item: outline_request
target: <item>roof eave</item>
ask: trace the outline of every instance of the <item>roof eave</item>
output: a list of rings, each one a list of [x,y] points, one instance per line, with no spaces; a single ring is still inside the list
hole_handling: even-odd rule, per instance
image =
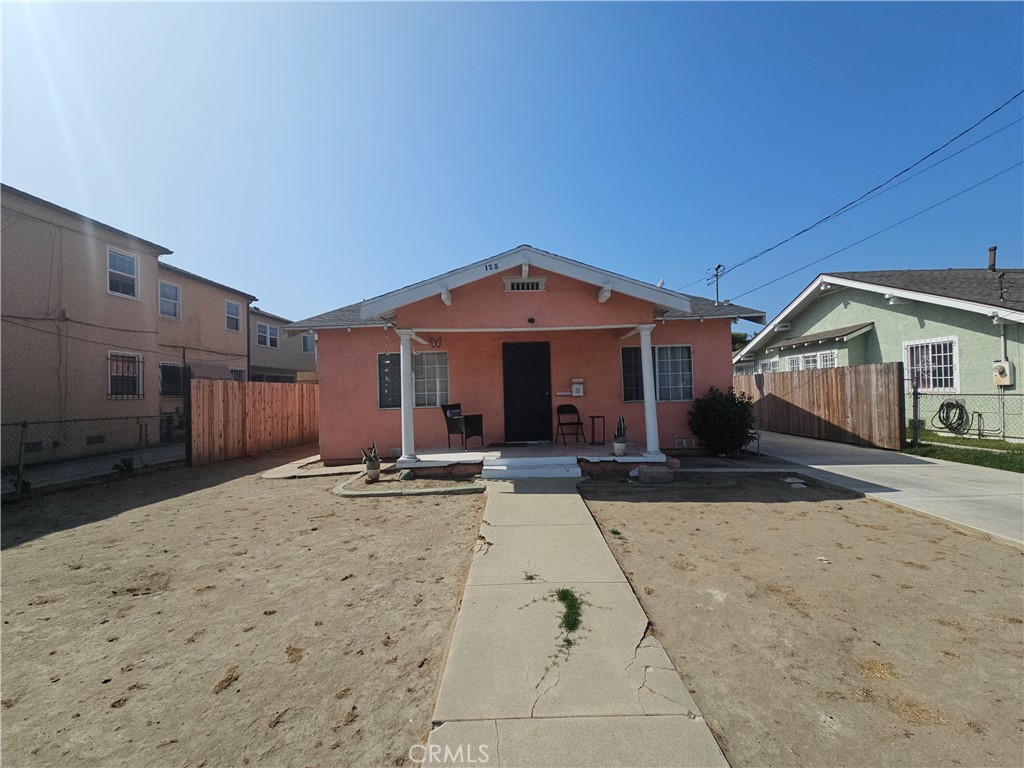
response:
[[[363,302],[360,311],[360,318],[368,319],[382,315],[407,305],[474,282],[492,273],[499,273],[527,263],[586,283],[684,312],[692,311],[689,299],[672,291],[647,284],[528,246],[519,246],[511,250],[435,277]]]

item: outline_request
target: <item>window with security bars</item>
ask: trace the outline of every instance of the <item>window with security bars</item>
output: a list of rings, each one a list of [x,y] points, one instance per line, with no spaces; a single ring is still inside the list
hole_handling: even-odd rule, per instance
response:
[[[758,373],[779,372],[780,368],[780,361],[777,359],[773,359],[759,362]]]
[[[181,398],[183,395],[183,367],[181,364],[169,363],[160,363],[160,396],[166,398]]]
[[[120,400],[143,399],[143,361],[140,355],[129,353],[110,353],[108,357],[108,370],[109,374],[108,391],[109,399]]]
[[[447,402],[449,398],[448,359],[447,352],[421,352],[413,355],[414,407],[435,407]],[[399,353],[378,354],[378,404],[381,409],[401,408],[401,357]]]
[[[958,392],[958,373],[957,344],[955,338],[941,338],[930,340],[908,342],[904,344],[904,363],[909,384],[916,383],[919,391],[944,392]]]
[[[693,400],[693,385],[692,354],[690,346],[656,346],[652,348],[656,390],[656,400],[662,402]],[[622,363],[623,401],[628,402],[642,401],[644,397],[642,359],[640,347],[622,347]]]

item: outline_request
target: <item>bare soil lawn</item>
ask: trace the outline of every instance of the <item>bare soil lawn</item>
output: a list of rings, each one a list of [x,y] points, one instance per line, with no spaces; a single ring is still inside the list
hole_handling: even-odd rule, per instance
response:
[[[2,760],[4,765],[101,765],[222,766],[263,765],[400,766],[412,745],[425,742],[441,668],[468,570],[484,504],[483,495],[342,499],[330,492],[343,477],[261,480],[261,472],[310,454],[307,447],[197,469],[175,468],[4,506],[2,538]]]
[[[1020,549],[924,516],[821,486],[794,489],[779,475],[710,475],[696,475],[658,490],[580,485],[582,493],[652,622],[654,632],[666,648],[733,766],[1020,766],[1024,760],[1024,560]]]

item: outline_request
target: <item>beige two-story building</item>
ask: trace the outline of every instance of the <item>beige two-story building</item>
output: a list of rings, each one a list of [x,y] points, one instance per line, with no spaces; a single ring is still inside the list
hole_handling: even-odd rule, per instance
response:
[[[277,382],[316,382],[316,343],[314,335],[309,332],[293,335],[286,334],[284,329],[291,321],[264,311],[254,306],[250,312],[250,376],[252,381]]]
[[[182,373],[187,365],[195,376],[245,379],[248,366],[248,308],[255,297],[158,261],[170,249],[3,184],[0,188],[2,265],[0,394],[3,466],[22,460],[32,464],[150,445],[181,437],[182,419],[168,418],[184,411]]]
[[[184,383],[187,371],[193,378],[208,378],[246,380],[249,354],[249,310],[255,296],[162,262],[158,270],[158,301],[159,333],[158,338],[159,404],[166,428],[173,430],[184,428],[181,419],[167,419],[167,415],[181,415],[184,407]]]

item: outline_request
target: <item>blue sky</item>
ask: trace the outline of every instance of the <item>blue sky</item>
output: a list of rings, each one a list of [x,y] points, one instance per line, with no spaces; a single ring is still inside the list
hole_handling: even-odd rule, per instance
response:
[[[734,265],[836,210],[949,140],[1024,88],[1024,3],[798,3],[32,4],[3,3],[2,181],[168,247],[168,262],[255,294],[264,309],[296,320],[358,301],[526,243],[623,274],[704,295],[714,295],[702,279],[715,264]],[[723,277],[721,295],[774,314],[821,271],[986,266],[988,245],[999,245],[1000,265],[1022,267],[1024,199],[1021,166],[882,235],[760,290],[761,285],[905,218],[1021,161],[1024,138],[1019,122],[914,179]],[[928,162],[933,162],[1023,117],[1020,98]]]

